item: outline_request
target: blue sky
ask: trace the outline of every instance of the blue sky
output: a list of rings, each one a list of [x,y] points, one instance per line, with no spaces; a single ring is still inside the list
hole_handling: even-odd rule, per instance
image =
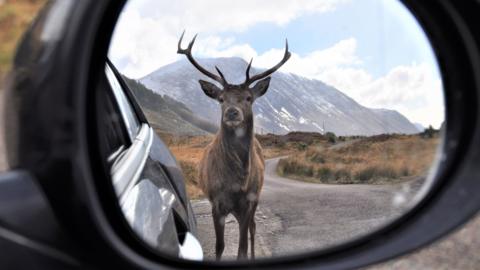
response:
[[[214,57],[237,56],[248,60],[254,56],[253,66],[268,67],[276,63],[283,53],[284,39],[288,38],[292,58],[281,70],[326,82],[368,107],[396,109],[413,122],[418,122],[425,126],[431,124],[438,128],[444,118],[442,85],[435,58],[425,34],[408,10],[397,0],[265,0],[261,1],[249,0],[240,1],[210,0],[197,1],[193,0],[162,1],[154,0],[130,0],[123,12],[114,34],[109,56],[121,71],[134,78],[140,78],[162,66],[182,58],[176,54],[176,43],[183,29],[187,30],[186,39],[190,39],[195,33],[199,34],[194,50],[195,57]]]
[[[413,62],[428,62],[435,68],[436,63],[426,37],[416,21],[412,17],[407,9],[400,3],[396,1],[360,0],[341,6],[333,12],[328,12],[321,15],[312,14],[299,18],[284,26],[280,26],[270,23],[260,23],[252,27],[247,31],[234,34],[237,43],[248,43],[260,54],[265,52],[273,46],[277,46],[284,37],[288,37],[291,50],[303,55],[319,48],[327,48],[333,46],[336,42],[353,37],[358,41],[357,53],[359,57],[365,61],[364,66],[372,75],[377,76],[383,75],[391,69],[399,65],[407,65]],[[222,33],[222,37],[228,37],[232,33]]]

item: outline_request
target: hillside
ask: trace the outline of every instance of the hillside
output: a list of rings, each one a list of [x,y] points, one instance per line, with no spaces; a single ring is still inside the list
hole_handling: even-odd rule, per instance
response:
[[[337,89],[317,80],[309,79],[289,73],[277,72],[273,74],[268,92],[254,103],[254,111],[257,133],[262,132],[285,134],[292,131],[327,132],[333,132],[338,135],[371,135],[389,133],[402,133],[409,134],[420,132],[409,120],[396,111],[384,109],[371,109],[363,106]],[[155,71],[139,80],[149,88],[160,94],[166,94],[183,103],[198,115],[215,123],[220,122],[220,109],[217,102],[206,97],[199,86],[198,80],[207,78],[199,72],[186,60],[180,60]],[[214,66],[218,66],[225,75],[229,83],[243,83],[247,63],[241,58],[231,58],[199,59],[199,62],[209,70],[214,70]],[[262,71],[252,67],[251,75]]]
[[[204,135],[216,132],[217,127],[209,122],[197,116],[182,103],[178,102],[166,95],[162,96],[145,87],[144,85],[132,79],[122,76],[134,94],[143,110],[152,127],[161,133],[168,133],[178,135]]]
[[[402,181],[425,178],[434,161],[440,138],[438,131],[431,134],[424,133],[413,135],[379,135],[355,139],[327,147],[315,145],[309,145],[305,149],[280,160],[277,169],[278,174],[291,178],[312,182],[330,184],[388,184]]]

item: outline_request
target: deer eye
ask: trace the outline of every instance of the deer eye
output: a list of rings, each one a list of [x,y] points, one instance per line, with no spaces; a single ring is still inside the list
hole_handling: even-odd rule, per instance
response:
[[[221,97],[217,100],[221,103],[225,102],[223,101],[225,100]]]
[[[252,99],[252,97],[251,96],[247,96],[246,99],[246,101],[250,102]]]

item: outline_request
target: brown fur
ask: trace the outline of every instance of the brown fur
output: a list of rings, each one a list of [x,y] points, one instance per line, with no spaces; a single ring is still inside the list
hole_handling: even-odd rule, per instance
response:
[[[265,94],[269,86],[271,75],[287,61],[291,55],[288,49],[288,42],[286,41],[284,57],[277,65],[261,73],[250,77],[251,60],[247,67],[245,82],[239,85],[232,85],[227,82],[220,70],[216,67],[218,75],[212,73],[201,66],[193,57],[191,52],[196,36],[192,40],[186,49],[180,48],[185,31],[183,32],[178,43],[177,53],[185,55],[195,68],[205,75],[222,85],[222,89],[207,81],[199,80],[200,85],[205,95],[221,103],[222,113],[221,127],[214,140],[206,149],[199,165],[199,183],[204,193],[211,202],[213,219],[216,237],[216,259],[220,259],[224,249],[224,235],[225,217],[232,212],[239,224],[240,234],[238,253],[238,258],[246,258],[248,249],[248,232],[250,232],[251,246],[251,257],[254,258],[254,242],[256,226],[254,217],[264,179],[264,160],[260,144],[253,135],[253,118],[252,107],[254,100]],[[255,82],[254,87],[249,86]]]
[[[238,258],[246,258],[246,254],[248,249],[248,240],[247,230],[250,230],[251,244],[251,255],[254,259],[254,248],[255,226],[254,216],[263,184],[264,178],[264,162],[261,145],[256,138],[254,138],[252,130],[242,138],[237,138],[234,133],[222,127],[213,142],[207,146],[199,165],[199,183],[204,193],[211,202],[217,240],[216,249],[216,255],[218,260],[220,258],[224,248],[223,237],[223,229],[225,217],[231,212],[239,223],[240,235],[240,242],[238,254]],[[253,127],[253,120],[251,124]]]

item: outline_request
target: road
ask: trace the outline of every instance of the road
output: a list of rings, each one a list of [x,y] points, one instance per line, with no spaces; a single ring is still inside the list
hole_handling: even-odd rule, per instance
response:
[[[309,183],[287,179],[277,175],[275,169],[279,158],[266,160],[265,181],[256,215],[257,227],[257,234],[256,253],[258,257],[278,256],[336,245],[363,235],[384,225],[405,211],[409,207],[401,202],[411,202],[414,195],[420,186],[421,180],[414,180],[409,183],[392,185],[330,185]],[[204,248],[206,258],[214,258],[215,237],[213,228],[209,202],[205,200],[199,200],[192,203],[197,218],[200,242]],[[225,240],[226,245],[224,258],[235,259],[238,246],[238,226],[234,218],[230,216],[226,218]]]
[[[392,218],[403,210],[392,207],[392,198],[402,198],[398,194],[404,193],[408,195],[408,189],[385,186],[329,186],[296,182],[276,176],[274,171],[277,160],[267,160],[266,165],[265,186],[261,196],[261,201],[256,215],[257,225],[257,235],[256,254],[266,257],[304,250],[303,243],[310,243],[309,248],[321,247],[350,239],[347,235],[343,236],[342,231],[349,233],[350,237],[367,232]],[[417,252],[367,268],[364,270],[417,269],[427,270],[448,269],[459,269],[472,270],[477,269],[480,264],[480,257],[477,253],[480,247],[480,214],[453,234],[434,244]],[[193,203],[196,212],[200,239],[204,248],[206,258],[214,258],[214,244],[215,238],[211,221],[210,208],[209,202],[204,200]],[[236,258],[236,251],[238,244],[238,228],[235,220],[230,216],[226,219],[226,244],[225,257],[231,259]],[[7,167],[5,155],[5,147],[3,139],[3,100],[4,91],[0,88],[0,172],[4,171]],[[348,199],[349,189],[368,189],[364,197],[354,191],[350,192],[363,199],[357,201]],[[366,210],[373,202],[366,194],[380,196],[373,203],[375,210],[370,211]],[[332,188],[339,190],[339,195],[332,201],[327,202],[327,198],[331,198]],[[348,208],[353,212],[359,211],[367,216],[359,217],[359,212],[351,217],[347,216]],[[322,200],[326,203],[319,204],[319,198],[327,194],[331,194]],[[386,203],[383,207],[388,209],[382,214],[382,206],[377,203]],[[291,243],[280,247],[289,239],[293,239]],[[312,218],[313,213],[320,213],[317,218]],[[371,228],[363,228],[364,224],[370,224]],[[299,192],[298,196],[290,198],[293,194]],[[288,203],[298,199],[299,201],[289,205]],[[301,235],[297,240],[293,235]],[[417,190],[418,186],[411,189],[411,191]],[[335,216],[335,209],[339,212]],[[353,217],[358,220],[352,222]]]

